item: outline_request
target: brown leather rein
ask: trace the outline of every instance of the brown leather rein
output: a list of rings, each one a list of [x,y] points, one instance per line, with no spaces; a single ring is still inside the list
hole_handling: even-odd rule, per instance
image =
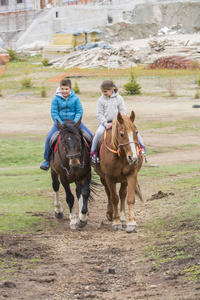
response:
[[[118,154],[119,157],[120,155],[120,146],[125,146],[125,145],[133,143],[137,145],[136,152],[137,150],[137,155],[139,155],[139,157],[142,157],[142,153],[139,142],[135,141],[131,141],[130,143],[130,141],[122,144],[119,142],[119,129],[118,132],[118,149],[116,150],[109,148],[106,143],[107,129],[104,132],[104,143],[107,149],[112,152]]]

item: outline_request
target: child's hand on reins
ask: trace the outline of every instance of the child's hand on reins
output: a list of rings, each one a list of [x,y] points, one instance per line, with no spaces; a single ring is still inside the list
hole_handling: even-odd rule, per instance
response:
[[[106,125],[106,129],[111,129],[112,127],[112,123],[109,123]]]

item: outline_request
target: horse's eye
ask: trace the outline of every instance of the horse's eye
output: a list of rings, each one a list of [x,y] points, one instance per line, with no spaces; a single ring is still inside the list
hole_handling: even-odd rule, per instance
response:
[[[120,136],[123,137],[124,137],[124,133],[120,133]]]

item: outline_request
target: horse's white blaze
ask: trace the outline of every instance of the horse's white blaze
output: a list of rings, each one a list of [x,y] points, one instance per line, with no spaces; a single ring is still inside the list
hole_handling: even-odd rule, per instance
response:
[[[55,203],[54,201],[55,208],[55,212],[58,213],[62,213],[63,211],[63,207],[62,209],[61,203],[59,199],[59,192],[55,192]]]
[[[131,150],[133,155],[132,156],[133,159],[136,159],[137,158],[137,154],[135,144],[133,138],[133,134],[134,133],[130,132],[128,134]]]
[[[82,211],[83,203],[83,199],[82,194],[79,199],[79,219],[82,221],[86,221],[87,219],[87,214],[82,214],[81,209]]]
[[[74,209],[74,207],[73,207],[69,217],[70,221],[70,228],[72,225],[72,227],[77,224],[77,219]]]
[[[123,211],[121,211],[120,214],[120,220],[122,221],[126,221],[126,219],[125,215]]]

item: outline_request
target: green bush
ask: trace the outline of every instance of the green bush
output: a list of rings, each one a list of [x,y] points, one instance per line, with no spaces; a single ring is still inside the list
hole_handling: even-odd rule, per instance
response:
[[[197,80],[197,84],[200,88],[200,78],[198,78]]]
[[[43,66],[49,66],[50,64],[49,63],[49,59],[47,58],[45,58],[41,61]]]
[[[132,68],[131,67],[130,76],[130,81],[128,83],[124,84],[123,89],[129,94],[134,95],[142,93],[140,92],[141,88],[140,84],[138,84],[135,78]]]
[[[0,97],[4,96],[2,95],[1,86],[0,88]]]
[[[10,57],[10,61],[18,61],[18,56],[17,52],[12,49],[7,49],[7,51]]]
[[[33,84],[30,77],[29,78],[27,74],[26,76],[22,77],[19,81],[23,88],[28,88],[32,87]]]
[[[200,92],[198,91],[197,91],[194,96],[195,99],[199,99],[200,97]]]
[[[76,81],[73,89],[76,94],[80,94],[80,90],[78,85]]]
[[[47,90],[45,86],[42,86],[40,90],[40,96],[42,97],[46,97],[47,95]]]

